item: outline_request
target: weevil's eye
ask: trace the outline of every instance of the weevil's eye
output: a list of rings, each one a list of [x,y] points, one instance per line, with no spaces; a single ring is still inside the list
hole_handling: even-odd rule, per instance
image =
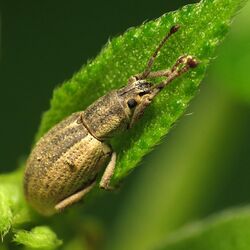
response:
[[[127,103],[127,104],[130,109],[134,108],[137,104],[136,100],[134,99],[129,99]]]

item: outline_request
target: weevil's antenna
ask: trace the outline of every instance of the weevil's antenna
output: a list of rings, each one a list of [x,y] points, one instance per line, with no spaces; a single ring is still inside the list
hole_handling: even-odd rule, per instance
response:
[[[138,76],[137,78],[139,79],[143,79],[147,78],[147,77],[151,71],[152,67],[157,56],[159,52],[163,46],[172,34],[173,34],[179,30],[180,26],[181,25],[173,25],[170,30],[164,38],[160,43],[155,51],[149,60],[147,64],[147,66],[143,73]]]

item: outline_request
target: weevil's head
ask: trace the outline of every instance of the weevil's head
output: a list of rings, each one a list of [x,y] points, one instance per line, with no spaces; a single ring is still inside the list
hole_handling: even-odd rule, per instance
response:
[[[126,86],[122,88],[117,91],[118,97],[120,102],[123,107],[126,114],[128,118],[128,123],[126,127],[131,128],[136,121],[140,119],[140,118],[143,114],[146,108],[151,102],[154,97],[159,91],[159,89],[154,89],[153,84],[148,82],[144,80],[138,80],[134,79],[134,81],[132,81]]]

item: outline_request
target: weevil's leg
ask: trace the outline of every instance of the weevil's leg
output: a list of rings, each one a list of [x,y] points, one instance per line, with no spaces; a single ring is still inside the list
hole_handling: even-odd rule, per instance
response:
[[[164,77],[168,77],[171,73],[172,71],[168,69],[164,70],[162,70],[151,72],[148,74],[147,79],[153,78]]]
[[[116,162],[116,152],[113,152],[111,156],[110,162],[108,164],[101,179],[99,186],[104,189],[108,190],[112,190],[114,188],[110,186],[110,182],[112,177],[114,173]]]
[[[154,96],[162,89],[170,83],[176,78],[188,71],[191,68],[195,68],[198,64],[197,60],[191,56],[187,55],[189,56],[184,56],[180,57],[170,71],[170,72],[167,79],[161,82],[153,87],[152,90],[155,90],[152,97]]]
[[[58,212],[62,211],[63,210],[67,207],[70,206],[75,203],[82,199],[95,185],[96,183],[96,181],[93,181],[93,182],[83,189],[74,194],[73,194],[60,202],[55,206],[55,210]]]
[[[163,46],[169,38],[170,36],[176,32],[177,32],[180,27],[179,25],[173,25],[170,30],[164,38],[160,43],[155,51],[149,60],[147,64],[147,66],[145,70],[141,73],[135,76],[137,79],[138,80],[146,79],[150,73],[153,66],[155,60],[158,55],[159,52]]]
[[[147,79],[153,78],[164,77],[169,77],[173,71],[177,71],[176,70],[181,64],[185,63],[186,58],[187,56],[185,55],[180,57],[179,57],[175,64],[173,65],[171,69],[168,69],[162,70],[151,72],[148,74]],[[136,75],[135,77],[137,77]]]

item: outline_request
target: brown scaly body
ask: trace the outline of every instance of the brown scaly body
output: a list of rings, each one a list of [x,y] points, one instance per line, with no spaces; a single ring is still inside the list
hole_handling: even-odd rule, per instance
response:
[[[37,144],[29,158],[27,165],[33,167],[27,167],[25,174],[25,193],[27,198],[34,207],[40,212],[48,215],[55,212],[55,206],[66,197],[67,197],[88,185],[95,180],[96,175],[99,171],[100,166],[97,163],[108,153],[103,151],[103,143],[93,137],[83,125],[82,123],[79,123],[80,113],[75,113],[67,119],[60,123],[47,133]],[[89,151],[85,151],[87,147]]]
[[[109,161],[99,184],[101,188],[110,189],[110,181],[114,172],[116,160],[116,154],[107,143],[108,139],[129,128],[142,116],[145,109],[160,91],[177,77],[189,70],[197,66],[197,61],[191,56],[181,56],[171,69],[153,72],[151,70],[154,61],[160,49],[170,36],[178,30],[179,26],[173,26],[170,31],[160,44],[150,59],[144,72],[130,78],[127,85],[120,89],[112,91],[97,100],[84,111],[75,113],[59,123],[46,133],[37,143],[28,159],[24,177],[24,190],[26,198],[31,205],[40,213],[46,215],[51,215],[67,207],[83,198],[95,185],[97,176],[109,158]],[[148,78],[167,77],[161,83],[154,85],[147,81]]]
[[[39,140],[31,154],[27,162],[27,167],[25,173],[24,185],[25,189],[25,194],[29,202],[41,213],[47,215],[52,214],[61,209],[60,202],[71,195],[88,187],[94,182],[103,165],[111,154],[111,150],[109,146],[101,141],[102,136],[109,137],[115,126],[115,131],[119,130],[120,124],[125,124],[127,117],[123,107],[119,105],[115,108],[110,109],[111,102],[118,98],[116,92],[111,92],[93,104],[84,112],[78,112],[73,114],[58,124]],[[91,123],[94,119],[95,123]],[[98,132],[103,130],[103,133]]]

